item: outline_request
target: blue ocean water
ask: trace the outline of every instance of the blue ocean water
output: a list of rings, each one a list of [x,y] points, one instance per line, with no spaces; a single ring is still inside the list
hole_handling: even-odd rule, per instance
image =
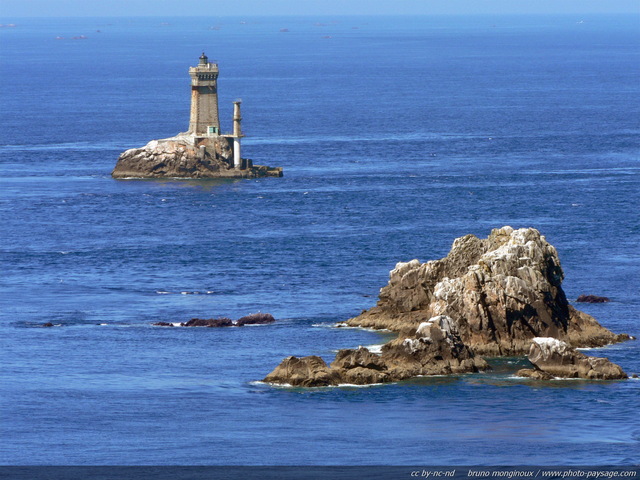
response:
[[[447,253],[454,238],[471,232],[481,237],[503,225],[538,228],[558,250],[566,276],[564,288],[571,300],[583,293],[609,296],[612,303],[578,306],[612,330],[639,336],[640,238],[640,31],[637,17],[476,17],[2,19],[15,28],[0,28],[0,361],[1,464],[47,465],[243,465],[381,465],[637,464],[640,454],[640,382],[526,381],[511,377],[526,361],[519,358],[492,360],[495,369],[487,374],[430,378],[367,388],[284,389],[256,383],[288,355],[319,355],[330,361],[337,349],[385,343],[390,334],[331,327],[371,306],[397,261],[438,259]],[[220,65],[219,92],[223,130],[231,130],[232,100],[243,98],[244,154],[258,163],[284,167],[284,178],[236,181],[115,181],[109,176],[119,152],[187,129],[190,99],[188,69],[203,51]],[[233,329],[153,328],[155,321],[181,322],[193,317],[240,316],[258,311],[273,313],[276,325]],[[640,343],[632,341],[591,352],[620,364],[629,373],[640,373]],[[39,328],[46,321],[61,327]]]

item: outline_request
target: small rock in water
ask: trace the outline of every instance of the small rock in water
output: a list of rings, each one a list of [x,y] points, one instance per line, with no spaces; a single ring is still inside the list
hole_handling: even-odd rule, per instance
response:
[[[532,342],[528,358],[537,370],[556,377],[565,378],[580,378],[592,380],[601,380],[624,379],[629,378],[621,367],[611,362],[606,358],[588,356],[571,347],[567,343],[557,339],[547,337],[543,338],[535,337]]]
[[[41,325],[43,327],[54,327],[54,324],[50,322],[48,322]]]
[[[576,300],[576,302],[589,303],[603,303],[610,302],[610,299],[606,297],[593,295],[584,295],[584,294],[579,296]]]
[[[516,374],[516,376],[530,378],[538,380],[551,380],[554,378],[551,374],[535,369],[520,369]]]
[[[226,317],[213,318],[209,319],[193,318],[187,322],[180,323],[179,325],[185,327],[225,327],[249,325],[257,325],[274,323],[275,319],[270,313],[255,313],[242,317],[235,322],[231,319]],[[160,321],[151,325],[165,327],[173,327],[177,324]]]
[[[268,383],[285,384],[294,386],[309,387],[335,386],[341,383],[341,379],[339,373],[327,365],[322,358],[315,356],[309,356],[300,358],[292,356],[285,359],[278,367],[263,380]]]
[[[225,317],[221,317],[216,319],[204,319],[194,318],[185,323],[182,324],[182,326],[189,327],[228,327],[234,325],[232,320]]]
[[[269,324],[275,322],[275,318],[271,314],[265,313],[255,313],[242,317],[235,322],[236,326],[251,325]]]

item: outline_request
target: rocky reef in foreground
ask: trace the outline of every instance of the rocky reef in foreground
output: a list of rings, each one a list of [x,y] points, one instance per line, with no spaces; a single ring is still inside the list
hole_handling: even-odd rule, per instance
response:
[[[289,357],[264,379],[264,382],[308,387],[346,384],[356,384],[360,385],[391,382],[418,376],[431,375],[458,374],[481,371],[490,368],[485,360],[476,356],[467,346],[463,344],[451,319],[445,316],[441,316],[422,323],[413,337],[399,338],[384,345],[380,355],[371,352],[366,348],[340,350],[329,367],[320,357],[314,356],[301,358]]]
[[[417,260],[399,264],[391,271],[388,285],[382,288],[377,306],[346,322],[349,326],[391,330],[399,336],[382,347],[382,353],[377,355],[362,347],[356,350],[341,350],[329,366],[319,357],[287,358],[263,380],[272,383],[305,386],[337,385],[342,383],[365,384],[395,381],[415,376],[477,372],[489,368],[481,356],[504,356],[525,355],[531,351],[534,337],[546,337],[562,341],[569,349],[577,347],[598,347],[630,339],[627,334],[615,334],[603,327],[592,317],[573,308],[569,303],[561,286],[564,276],[556,250],[536,229],[503,227],[492,231],[486,240],[468,235],[455,240],[449,254],[443,259],[421,263]],[[563,369],[544,368],[552,375],[561,371],[563,375],[587,378],[613,378],[589,373],[575,354],[576,363]],[[563,355],[551,355],[549,362],[563,362]]]
[[[146,146],[127,150],[120,155],[111,176],[118,179],[128,178],[239,178],[282,177],[282,168],[253,165],[251,160],[243,159],[239,169],[234,167],[232,144],[232,139],[225,136],[198,137],[190,134],[181,134],[174,137],[149,142]]]

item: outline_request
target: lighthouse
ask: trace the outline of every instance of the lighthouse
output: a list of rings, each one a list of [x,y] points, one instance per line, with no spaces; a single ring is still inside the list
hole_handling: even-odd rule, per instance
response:
[[[241,100],[234,101],[233,116],[233,129],[231,133],[221,133],[220,128],[217,82],[219,72],[217,63],[210,61],[203,51],[197,66],[188,68],[191,81],[191,101],[189,129],[172,137],[149,141],[144,147],[128,149],[119,156],[112,174],[114,178],[245,178],[282,177],[282,167],[271,167],[263,165],[254,165],[252,160],[241,158],[241,138],[244,137],[241,126]]]
[[[216,135],[220,133],[220,125],[219,121],[217,87],[217,80],[219,72],[217,63],[211,63],[203,52],[196,67],[189,67],[189,73],[191,80],[191,104],[189,128],[188,133],[197,136]]]

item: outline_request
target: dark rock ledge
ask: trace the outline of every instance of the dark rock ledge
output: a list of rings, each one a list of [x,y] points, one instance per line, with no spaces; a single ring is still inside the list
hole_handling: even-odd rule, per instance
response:
[[[159,322],[153,323],[154,326],[171,327],[177,326],[186,327],[208,327],[212,328],[223,327],[230,327],[234,326],[239,327],[247,325],[261,325],[273,323],[275,322],[275,318],[269,313],[255,313],[242,317],[235,321],[229,318],[223,317],[207,319],[194,318],[188,321],[177,324],[166,322]]]
[[[593,295],[586,295],[584,294],[579,296],[576,300],[576,302],[587,303],[605,303],[610,302],[610,299],[606,297]]]
[[[382,288],[377,305],[346,322],[349,326],[392,330],[399,336],[382,347],[382,353],[377,355],[361,347],[356,350],[341,350],[329,366],[318,356],[300,358],[288,357],[263,380],[270,383],[300,386],[323,386],[347,383],[359,385],[395,381],[417,376],[470,373],[484,370],[489,367],[480,355],[495,357],[532,354],[535,337],[548,337],[560,341],[570,349],[578,347],[598,347],[630,339],[627,334],[615,334],[603,327],[592,317],[573,308],[568,302],[561,285],[564,275],[556,249],[535,229],[503,227],[492,231],[488,238],[482,239],[469,235],[456,239],[448,255],[443,259],[421,263],[417,260],[399,264],[391,271],[388,285]],[[572,356],[577,374],[568,371],[560,372],[538,362],[536,372],[550,371],[550,375],[584,375],[589,379],[611,378],[617,370],[602,363],[573,350]]]

